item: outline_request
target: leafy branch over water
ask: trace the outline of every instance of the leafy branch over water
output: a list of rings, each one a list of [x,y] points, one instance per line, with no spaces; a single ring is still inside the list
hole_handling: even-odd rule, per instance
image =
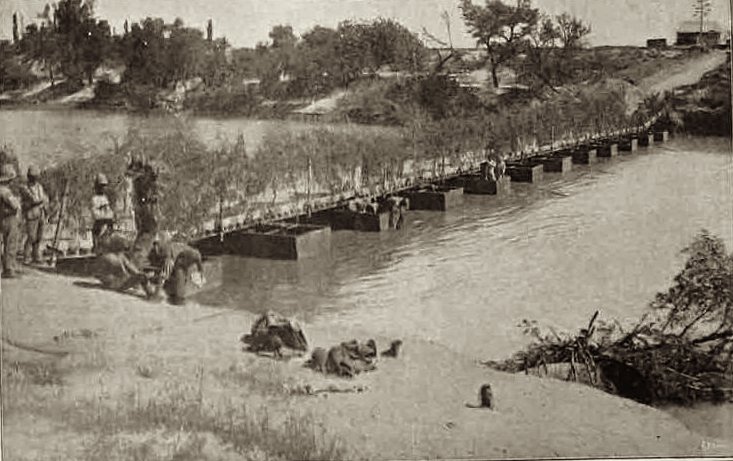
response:
[[[588,327],[575,334],[543,333],[535,321],[524,320],[520,326],[534,340],[527,348],[500,362],[485,362],[488,366],[508,372],[547,372],[549,364],[568,364],[569,370],[566,379],[586,382],[608,391],[646,403],[691,403],[695,401],[718,401],[733,400],[733,254],[728,254],[721,239],[703,230],[683,252],[689,259],[666,292],[658,293],[643,316],[633,328],[626,330],[617,322],[596,322],[598,311],[593,317]]]

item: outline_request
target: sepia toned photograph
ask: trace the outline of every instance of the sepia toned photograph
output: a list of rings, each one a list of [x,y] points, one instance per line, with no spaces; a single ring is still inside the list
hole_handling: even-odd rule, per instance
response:
[[[0,459],[10,461],[223,461],[492,459],[733,458],[733,174],[730,0],[0,0]]]

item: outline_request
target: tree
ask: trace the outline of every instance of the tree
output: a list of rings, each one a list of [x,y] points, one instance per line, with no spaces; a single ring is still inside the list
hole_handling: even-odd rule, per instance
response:
[[[557,20],[559,38],[564,49],[569,50],[579,48],[583,46],[583,40],[592,30],[590,26],[585,24],[578,18],[571,16],[566,13],[564,13],[556,17],[556,22]]]
[[[559,60],[555,48],[556,42],[560,37],[559,27],[556,27],[551,18],[544,15],[529,35],[525,71],[535,79],[540,81],[542,85],[546,85],[553,89],[558,79],[558,74],[560,70]]]
[[[204,74],[208,46],[204,39],[202,31],[195,28],[184,27],[182,20],[176,19],[172,25],[164,27],[170,34],[168,38],[164,43],[167,80],[184,81]]]
[[[62,69],[68,77],[80,80],[85,76],[91,83],[94,71],[103,60],[111,38],[111,31],[107,21],[97,21],[94,17],[94,2],[90,0],[60,0],[56,7],[54,14],[54,28]]]
[[[674,285],[667,291],[657,295],[651,307],[666,313],[666,319],[661,330],[665,332],[670,331],[683,338],[692,333],[700,334],[698,327],[708,325],[707,333],[714,335],[726,334],[733,337],[733,254],[728,255],[722,239],[710,235],[707,231],[703,231],[683,252],[689,257],[683,269],[674,279]]]
[[[13,43],[18,43],[20,39],[19,35],[18,22],[17,13],[13,13],[12,18],[12,25]]]
[[[408,70],[413,72],[419,70],[425,49],[418,37],[401,24],[391,19],[378,18],[364,29],[364,39],[368,41],[373,64],[378,68],[384,65],[389,65],[398,70]]]
[[[94,72],[107,55],[111,39],[110,27],[107,21],[97,21],[93,19],[89,19],[84,24],[84,33],[80,45],[80,64],[85,74],[90,85],[93,83],[93,78]]]
[[[20,43],[20,50],[24,53],[31,59],[37,61],[41,61],[48,72],[52,86],[55,82],[54,69],[60,65],[61,61],[61,56],[58,41],[58,37],[51,28],[47,27],[46,23],[41,23],[40,28],[35,24],[31,24],[26,27],[26,31]]]
[[[518,0],[517,6],[510,6],[503,3],[499,0],[487,0],[484,7],[474,5],[471,0],[462,0],[460,7],[466,24],[478,43],[486,47],[491,67],[492,79],[495,89],[499,84],[497,72],[498,68],[519,54],[525,46],[526,39],[538,21],[539,14],[538,10],[531,7],[531,0]]]
[[[290,25],[275,25],[268,35],[272,41],[272,48],[281,49],[293,48],[297,41],[297,39]]]
[[[213,40],[213,24],[212,19],[209,19],[207,23],[207,41],[212,42]]]
[[[438,38],[434,35],[430,33],[427,29],[423,28],[423,35],[429,40],[438,45],[435,49],[438,59],[438,61],[432,71],[433,76],[441,73],[446,63],[455,57],[461,57],[455,49],[453,44],[450,19],[449,13],[444,10],[441,14],[441,18],[445,24],[448,38],[448,43]],[[439,47],[448,48],[448,52],[444,57]]]
[[[698,37],[698,41],[702,44],[703,35],[704,31],[704,22],[705,18],[711,11],[711,0],[695,0],[693,6],[693,17],[700,17],[700,33]]]
[[[165,87],[170,79],[165,60],[165,25],[162,19],[145,18],[141,24],[132,23],[128,47],[125,53],[126,69],[125,80],[145,84],[151,84],[158,87]]]
[[[294,92],[308,96],[324,93],[330,91],[340,82],[338,49],[340,37],[336,30],[320,26],[316,26],[302,36],[302,40],[298,45],[293,64],[293,74],[294,80],[292,84]]]

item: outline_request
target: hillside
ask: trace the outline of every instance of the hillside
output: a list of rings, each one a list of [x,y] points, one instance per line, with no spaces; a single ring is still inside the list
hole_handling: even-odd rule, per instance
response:
[[[731,136],[731,120],[733,120],[731,112],[731,62],[729,52],[724,62],[719,64],[714,68],[706,72],[699,81],[688,81],[686,85],[675,89],[672,99],[672,103],[676,111],[682,114],[682,120],[685,131],[692,134],[704,135]]]

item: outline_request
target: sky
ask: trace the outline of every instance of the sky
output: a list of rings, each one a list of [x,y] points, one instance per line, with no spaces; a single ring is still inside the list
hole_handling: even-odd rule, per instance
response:
[[[160,17],[170,23],[178,16],[188,25],[204,29],[209,17],[213,20],[215,37],[225,36],[235,46],[253,46],[260,41],[267,41],[269,29],[278,24],[290,24],[298,35],[317,25],[335,27],[340,21],[348,19],[371,19],[380,16],[394,18],[415,32],[421,32],[425,27],[431,34],[445,39],[448,35],[440,17],[441,11],[447,11],[451,18],[454,45],[458,47],[472,47],[475,42],[463,25],[457,0],[95,0],[96,15],[107,20],[120,34],[125,19],[135,22],[147,16]],[[591,24],[592,32],[588,38],[590,45],[644,45],[647,38],[666,38],[673,43],[676,30],[681,23],[692,19],[692,0],[533,0],[533,5],[552,15],[568,12]],[[49,0],[0,0],[0,38],[12,37],[12,12],[19,11],[27,25]],[[712,0],[712,11],[709,18],[730,31],[730,0]],[[484,0],[473,0],[478,4],[483,4]]]

